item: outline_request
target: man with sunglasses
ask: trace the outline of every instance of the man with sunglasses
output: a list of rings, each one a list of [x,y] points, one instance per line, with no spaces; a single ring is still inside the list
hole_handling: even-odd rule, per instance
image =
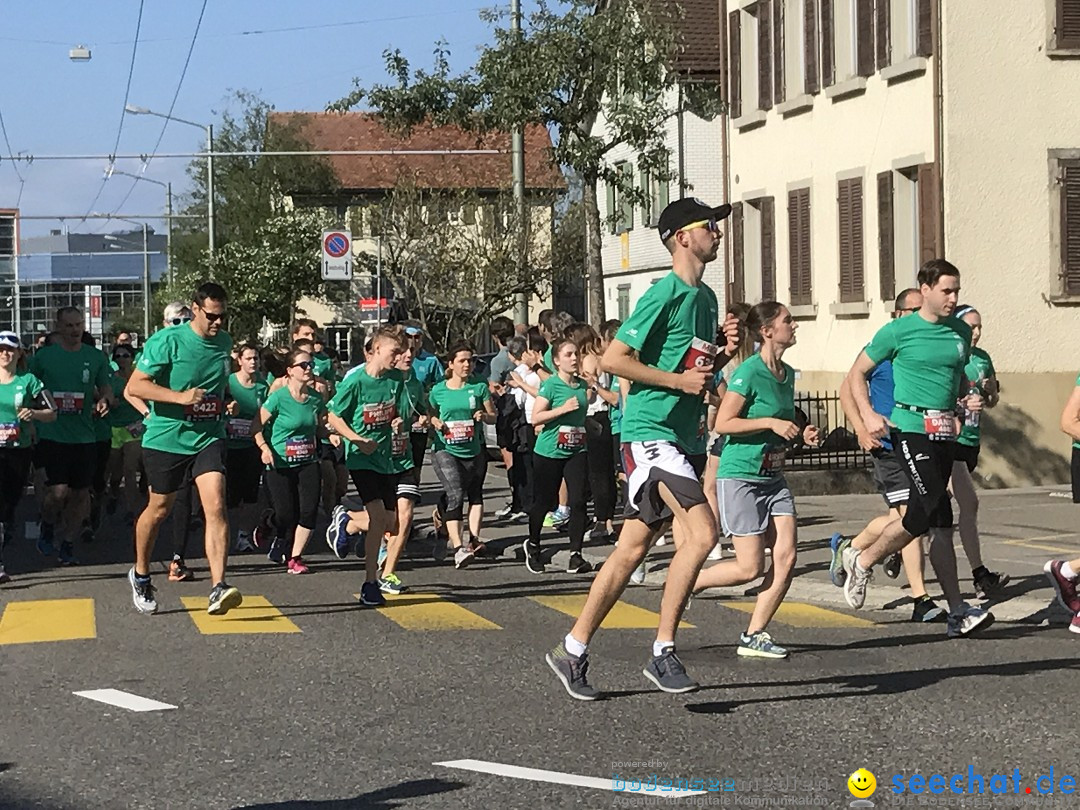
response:
[[[626,518],[617,545],[595,578],[584,609],[568,635],[545,658],[570,696],[578,700],[596,700],[600,694],[587,680],[589,641],[620,596],[660,530],[672,518],[681,539],[670,566],[661,603],[659,628],[644,675],[663,691],[675,694],[698,689],[675,652],[675,632],[698,573],[717,540],[717,525],[701,485],[702,472],[690,458],[706,408],[705,393],[714,379],[715,370],[730,360],[731,341],[722,351],[715,343],[720,315],[715,294],[702,280],[706,265],[716,259],[721,236],[719,223],[731,213],[730,205],[711,207],[697,199],[685,198],[669,204],[660,215],[658,229],[661,240],[672,256],[672,272],[649,287],[604,354],[602,367],[610,373],[634,382],[626,398],[621,437],[624,466],[628,476]]]
[[[213,585],[208,604],[209,614],[223,614],[242,603],[240,591],[225,582],[228,540],[225,486],[226,455],[225,396],[231,365],[232,338],[223,329],[227,311],[227,292],[218,285],[207,281],[194,294],[191,322],[166,329],[149,341],[126,388],[134,398],[151,404],[152,413],[143,438],[144,463],[150,487],[149,501],[136,526],[136,561],[128,576],[136,608],[143,613],[156,613],[157,605],[149,572],[150,559],[158,530],[169,513],[178,492],[189,478],[197,488],[205,515],[205,548]]]

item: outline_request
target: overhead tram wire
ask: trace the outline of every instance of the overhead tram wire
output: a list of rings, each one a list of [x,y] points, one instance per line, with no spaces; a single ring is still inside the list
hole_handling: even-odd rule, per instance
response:
[[[140,0],[136,29],[126,86],[122,110],[112,154],[115,155],[119,147],[128,104],[130,91],[140,36],[145,0]],[[96,194],[87,209],[86,215],[90,214],[94,209],[101,195],[108,180],[108,174],[102,179]],[[110,164],[114,161],[114,157],[110,156]],[[85,222],[85,218],[80,222]]]
[[[12,150],[2,112],[0,108],[0,132],[2,134],[8,157],[11,163],[13,169],[20,183],[19,190],[14,207],[18,209],[25,185],[25,179],[20,172]]]
[[[151,154],[143,164],[143,171],[150,164],[162,142],[170,121],[168,120],[172,115],[185,79],[207,6],[209,0],[203,0],[200,12],[181,73],[161,131]],[[124,206],[139,183],[141,178],[133,180],[127,192],[111,213],[116,213]]]

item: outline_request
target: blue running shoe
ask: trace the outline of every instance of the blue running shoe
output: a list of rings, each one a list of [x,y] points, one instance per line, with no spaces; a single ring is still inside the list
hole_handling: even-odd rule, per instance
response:
[[[345,559],[349,551],[350,538],[346,531],[349,520],[348,512],[340,505],[336,505],[332,513],[330,524],[327,530],[326,538],[330,548],[338,559]]]
[[[364,582],[361,588],[360,599],[361,604],[365,606],[383,606],[387,603],[383,596],[378,582]]]
[[[846,574],[842,564],[842,554],[843,550],[851,545],[852,539],[843,537],[840,533],[834,533],[830,540],[830,548],[831,554],[829,568],[829,574],[833,585],[837,587],[843,587],[846,579]]]
[[[281,564],[285,562],[284,542],[280,539],[276,537],[272,540],[270,548],[267,553],[268,560],[276,564]]]

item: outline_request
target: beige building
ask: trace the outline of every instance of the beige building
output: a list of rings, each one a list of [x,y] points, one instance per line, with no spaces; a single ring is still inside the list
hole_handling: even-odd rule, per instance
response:
[[[799,320],[799,343],[788,356],[800,372],[800,389],[834,391],[861,348],[888,318],[895,294],[913,284],[919,264],[941,254],[962,269],[963,301],[979,308],[985,321],[983,345],[993,358],[1003,385],[1002,405],[985,419],[983,475],[993,485],[1066,481],[1069,442],[1057,427],[1061,407],[1074,383],[1080,360],[1068,347],[1080,321],[1080,122],[1070,103],[1080,92],[1080,1],[1057,0],[729,0],[725,14],[731,116],[727,126],[733,216],[728,230],[730,297],[754,302],[772,296],[789,303]]]

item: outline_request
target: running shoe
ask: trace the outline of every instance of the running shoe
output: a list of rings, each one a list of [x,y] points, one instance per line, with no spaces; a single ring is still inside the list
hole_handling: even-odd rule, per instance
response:
[[[695,691],[699,688],[699,684],[689,677],[683,664],[676,654],[674,647],[667,647],[661,655],[653,657],[643,671],[644,675],[663,691],[670,693],[683,693]]]
[[[959,612],[949,614],[947,621],[947,638],[954,638],[967,637],[991,626],[994,620],[993,614],[980,608],[971,606],[966,603],[962,603]]]
[[[1075,614],[1080,613],[1080,596],[1078,592],[1076,580],[1071,580],[1064,576],[1061,571],[1064,561],[1058,560],[1050,560],[1044,566],[1044,571],[1054,588],[1059,602],[1068,612]]]
[[[883,561],[882,568],[886,576],[891,579],[896,579],[899,575],[901,568],[901,554],[898,552],[890,555]]]
[[[515,511],[512,504],[507,504],[505,507],[499,510],[494,513],[494,518],[498,520],[505,520],[515,513]]]
[[[526,540],[522,545],[525,565],[528,571],[535,574],[540,574],[545,573],[546,568],[543,562],[539,546]]]
[[[275,537],[267,553],[267,558],[272,562],[276,564],[283,564],[286,560],[284,544],[280,539]]]
[[[346,531],[349,521],[349,515],[342,505],[336,505],[332,513],[331,521],[327,531],[326,538],[330,548],[337,558],[343,560],[348,556],[349,550],[350,538]]]
[[[378,582],[379,588],[381,592],[396,595],[406,592],[408,589],[402,582],[396,573],[390,573],[383,577],[379,578]]]
[[[1080,613],[1077,613],[1073,618],[1070,624],[1069,628],[1070,632],[1080,634]]]
[[[722,547],[719,542],[717,542],[707,556],[707,561],[720,561],[723,557]]]
[[[349,538],[350,542],[353,543],[353,550],[357,559],[364,559],[366,552],[366,532],[362,532],[357,535],[350,535]]]
[[[377,564],[378,568],[382,568],[385,561],[388,555],[388,546],[384,543],[380,545],[378,555]]]
[[[487,555],[488,548],[486,543],[477,539],[470,539],[468,545],[470,549],[476,557],[482,557]]]
[[[631,575],[630,581],[634,584],[641,585],[645,585],[646,573],[646,563],[644,560],[634,571]]]
[[[832,584],[837,587],[843,587],[846,577],[842,561],[842,554],[844,549],[850,546],[851,540],[838,533],[834,533],[830,540],[830,548],[831,554],[830,558],[829,573]]]
[[[917,623],[928,623],[945,621],[947,617],[946,611],[934,602],[927,594],[922,597],[915,600],[912,613],[911,621]]]
[[[310,570],[299,556],[288,560],[287,563],[287,573],[297,575],[310,573]]]
[[[237,588],[222,581],[213,588],[210,594],[208,602],[208,613],[212,615],[222,615],[242,604],[243,599],[241,593]]]
[[[173,582],[192,581],[195,579],[194,572],[189,569],[182,558],[174,557],[170,564],[168,579]]]
[[[56,552],[53,541],[54,539],[54,525],[42,522],[39,528],[39,537],[36,544],[37,551],[44,556],[53,556]]]
[[[139,577],[136,573],[134,567],[129,570],[128,578],[132,591],[134,605],[139,612],[145,614],[152,614],[157,612],[157,603],[155,597],[155,589],[151,583],[151,576]]]
[[[75,556],[72,542],[65,541],[60,544],[58,554],[58,558],[62,566],[77,566],[80,564],[78,559]]]
[[[862,609],[865,599],[867,586],[872,576],[872,570],[864,571],[858,567],[857,562],[860,551],[849,546],[842,553],[842,560],[846,578],[844,585],[844,595],[848,605],[854,609]]]
[[[592,564],[583,558],[580,553],[571,553],[566,570],[567,573],[574,573],[581,574],[590,573],[593,569]]]
[[[455,552],[454,560],[455,568],[462,569],[468,566],[473,561],[474,557],[472,550],[464,546],[458,548]]]
[[[10,583],[12,579],[6,572],[2,564],[0,564],[0,584]]]
[[[775,643],[769,633],[765,631],[761,631],[751,634],[741,633],[737,654],[741,656],[757,657],[773,659],[782,659],[788,656],[788,650]]]
[[[560,641],[558,645],[544,657],[546,662],[559,679],[567,692],[574,699],[584,701],[593,701],[600,697],[599,691],[589,684],[587,679],[588,665],[588,654],[584,653],[580,656],[574,656],[566,650],[564,641]]]
[[[654,546],[663,546],[669,544],[670,542],[666,534],[662,534],[655,542]]]
[[[367,606],[384,606],[386,601],[381,592],[378,582],[364,582],[361,588],[359,600],[362,605]]]
[[[252,535],[245,531],[238,531],[234,545],[234,552],[239,553],[251,552],[259,550],[259,546],[253,542]],[[253,532],[257,535],[262,533],[261,527],[257,527]]]
[[[983,598],[998,595],[1003,588],[1010,580],[1009,575],[1002,573],[989,571],[985,567],[981,567],[973,572],[973,580],[975,592],[978,597]]]
[[[527,521],[529,517],[528,513],[521,511],[517,511],[519,512],[515,512],[508,517],[508,522],[517,523]]]
[[[267,525],[260,523],[253,528],[250,537],[250,550],[259,551],[267,550],[273,539],[271,530]],[[247,532],[241,532],[238,536],[237,544],[240,545],[240,536],[246,536]]]

